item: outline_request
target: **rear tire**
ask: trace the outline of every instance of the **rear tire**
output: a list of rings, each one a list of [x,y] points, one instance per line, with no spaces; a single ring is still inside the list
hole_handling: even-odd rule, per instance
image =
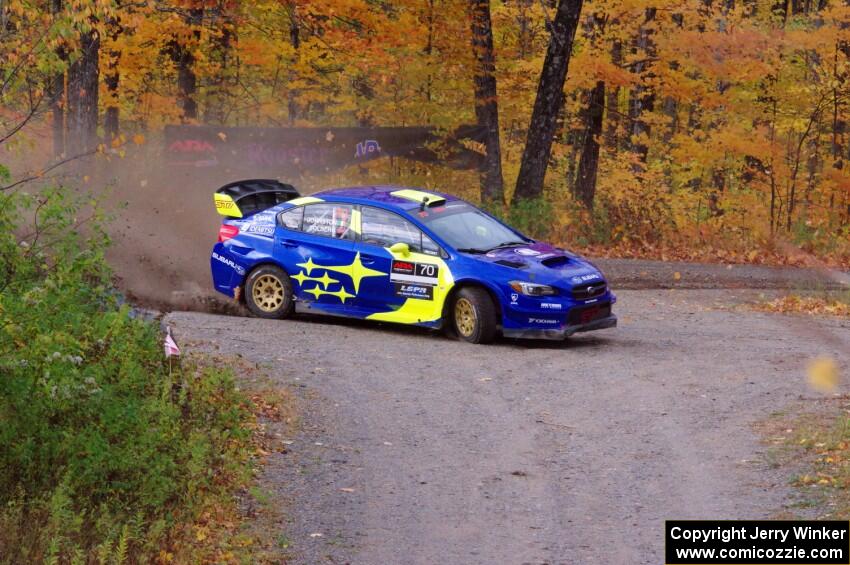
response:
[[[453,303],[451,312],[454,329],[458,336],[463,340],[471,343],[482,344],[492,342],[497,332],[498,320],[496,307],[488,292],[481,288],[475,287],[465,287],[458,292]]]
[[[272,265],[262,265],[251,272],[245,283],[245,299],[246,305],[251,312],[258,317],[272,319],[282,319],[290,316],[294,308],[294,301],[291,281],[288,275],[280,268]]]

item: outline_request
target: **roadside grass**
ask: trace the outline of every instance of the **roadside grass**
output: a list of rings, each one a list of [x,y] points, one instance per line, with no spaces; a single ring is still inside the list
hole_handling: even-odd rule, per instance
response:
[[[801,513],[822,519],[850,519],[850,394],[824,400],[817,411],[798,415],[790,419],[783,415],[759,426],[765,441],[770,447],[764,459],[770,468],[786,469],[790,473],[789,482],[795,488],[797,496],[791,508]]]
[[[123,563],[280,562],[275,532],[258,530],[245,508],[255,504],[249,491],[274,445],[266,430],[267,422],[288,417],[293,399],[259,390],[247,393],[239,387],[248,368],[233,360],[194,354],[170,363],[164,359],[160,326],[137,315],[113,290],[111,273],[103,257],[108,241],[96,204],[58,189],[34,195],[11,193],[0,208],[0,563]]]
[[[808,425],[802,427],[794,440],[806,454],[811,464],[793,479],[793,484],[800,489],[808,490],[819,499],[819,507],[826,513],[822,516],[838,519],[850,519],[850,397],[843,397],[841,401],[841,414],[833,419],[810,419]]]
[[[295,398],[290,392],[267,386],[267,376],[263,367],[248,362],[237,356],[199,354],[191,356],[210,366],[227,368],[237,376],[235,389],[246,402],[249,414],[244,426],[250,433],[244,453],[248,472],[241,481],[234,481],[218,496],[211,497],[196,520],[182,525],[182,537],[174,546],[174,551],[160,556],[160,562],[179,563],[229,563],[278,564],[285,558],[289,544],[282,546],[280,524],[284,522],[283,510],[276,502],[273,493],[265,489],[258,479],[270,456],[276,453],[287,453],[282,432],[290,436],[297,428],[299,421]]]
[[[238,528],[224,531],[221,542],[230,549],[218,553],[216,562],[269,563],[279,564],[288,555],[291,545],[283,532],[286,519],[284,507],[272,487],[260,478],[271,457],[287,454],[288,450],[286,437],[292,437],[299,429],[301,422],[295,394],[287,389],[283,389],[271,380],[267,371],[272,367],[249,362],[240,356],[206,355],[215,365],[231,367],[239,376],[238,380],[239,388],[250,401],[252,419],[249,425],[251,433],[252,478],[246,485],[242,485],[236,495],[237,519]],[[286,544],[281,544],[281,539],[287,539]],[[235,548],[231,540],[238,541]]]

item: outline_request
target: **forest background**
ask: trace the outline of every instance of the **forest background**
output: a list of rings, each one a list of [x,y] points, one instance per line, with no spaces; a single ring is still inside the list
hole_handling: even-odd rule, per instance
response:
[[[589,1],[517,0],[488,2],[451,0],[262,0],[255,2],[200,0],[5,0],[0,3],[0,143],[15,180],[56,174],[81,156],[102,154],[107,160],[159,151],[163,127],[170,124],[283,127],[433,126],[445,134],[462,124],[479,124],[489,131],[485,142],[469,147],[485,156],[481,171],[459,171],[440,164],[382,159],[323,176],[288,180],[307,187],[391,181],[449,191],[483,204],[533,234],[597,254],[749,262],[801,262],[807,257],[844,265],[850,261],[850,111],[850,4],[832,0],[597,0]]]

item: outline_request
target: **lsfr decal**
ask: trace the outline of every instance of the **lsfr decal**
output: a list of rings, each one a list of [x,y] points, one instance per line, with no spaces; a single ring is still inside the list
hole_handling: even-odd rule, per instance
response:
[[[406,283],[394,283],[395,291],[396,295],[408,298],[422,299],[429,300],[433,300],[433,286],[422,285]]]

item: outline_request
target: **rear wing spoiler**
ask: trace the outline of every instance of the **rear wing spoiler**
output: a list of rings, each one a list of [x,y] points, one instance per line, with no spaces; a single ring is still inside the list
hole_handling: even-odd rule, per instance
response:
[[[246,217],[279,204],[300,196],[297,190],[291,185],[272,179],[250,179],[233,182],[223,186],[214,193],[214,201],[216,209],[222,216],[238,218]]]

